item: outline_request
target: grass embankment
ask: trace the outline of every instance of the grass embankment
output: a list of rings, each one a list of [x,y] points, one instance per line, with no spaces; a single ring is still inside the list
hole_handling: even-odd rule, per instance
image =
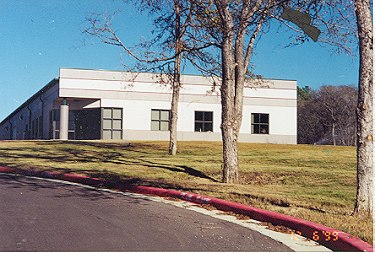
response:
[[[29,141],[25,142],[0,142],[0,164],[14,167],[71,172],[126,181],[135,184],[171,188],[217,197],[295,216],[341,230],[359,237],[372,244],[372,220],[368,218],[359,219],[351,216],[355,199],[356,169],[355,148],[349,147],[255,144],[240,144],[240,166],[241,184],[229,185],[220,183],[222,173],[221,164],[221,143],[209,142],[180,142],[178,155],[173,157],[167,154],[167,142],[134,142],[130,144],[122,142],[77,142]]]

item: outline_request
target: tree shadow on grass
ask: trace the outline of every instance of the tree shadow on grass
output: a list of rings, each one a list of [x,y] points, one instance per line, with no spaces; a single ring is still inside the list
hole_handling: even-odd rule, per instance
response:
[[[54,167],[42,171],[57,172],[64,174],[69,173],[77,173],[84,174],[92,178],[97,178],[104,179],[105,182],[96,186],[96,188],[116,189],[120,186],[125,191],[129,189],[127,186],[147,186],[168,189],[172,189],[189,192],[199,191],[202,192],[207,191],[207,189],[195,187],[188,187],[175,183],[167,182],[159,180],[159,181],[148,180],[143,178],[129,177],[124,175],[120,175],[112,172],[99,170],[78,170]],[[43,188],[56,189],[61,187],[57,184],[52,182],[48,183],[42,182],[25,182],[24,175],[17,175],[1,174],[0,172],[0,181],[2,182],[5,176],[7,179],[6,184],[1,184],[5,187],[8,187],[24,189],[31,191],[38,191]],[[103,192],[92,191],[85,189],[74,189],[62,195],[56,195],[57,198],[62,198],[76,195],[83,196],[91,200],[102,199],[107,198]],[[35,170],[39,170],[36,168],[29,168]]]
[[[51,145],[56,145],[56,143],[63,144],[73,144],[76,146],[91,147],[103,149],[108,149],[125,151],[129,151],[137,153],[146,154],[146,155],[151,153],[149,152],[143,151],[149,149],[150,149],[154,151],[164,151],[164,149],[161,149],[160,146],[153,144],[136,143],[122,142],[110,143],[106,142],[90,141],[75,141],[71,140],[69,141],[59,141],[51,142]],[[45,145],[44,143],[41,145]]]
[[[58,164],[63,163],[104,163],[110,166],[123,165],[136,165],[151,168],[156,168],[165,170],[176,173],[183,173],[193,177],[206,179],[212,182],[219,182],[219,181],[194,168],[184,165],[174,165],[155,162],[144,158],[146,156],[127,156],[126,151],[132,152],[137,152],[144,147],[145,144],[141,144],[123,145],[123,143],[74,142],[58,142],[61,144],[72,144],[83,148],[72,148],[68,146],[59,145],[55,142],[36,142],[37,145],[20,149],[19,147],[13,148],[0,147],[0,165],[15,167],[20,167],[21,163],[16,162],[25,159],[35,159],[39,160],[38,164],[44,160]],[[104,170],[97,170],[93,169],[87,170],[62,168],[58,166],[50,167],[43,166],[39,167],[36,165],[31,164],[21,166],[38,170],[47,170],[56,171],[64,173],[83,173],[93,177],[97,177],[106,179],[112,182],[117,182],[122,181],[123,183],[137,185],[146,185],[166,188],[181,189],[182,187],[176,184],[161,182],[161,180],[155,181],[147,180],[139,178],[129,177],[108,171]],[[100,150],[85,150],[84,146],[92,146]],[[141,152],[139,153],[147,154],[147,152]]]

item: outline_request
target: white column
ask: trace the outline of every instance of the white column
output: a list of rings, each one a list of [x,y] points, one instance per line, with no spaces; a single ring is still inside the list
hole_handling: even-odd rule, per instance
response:
[[[66,98],[64,98],[62,103],[60,106],[60,140],[68,140],[68,136],[69,118],[69,106],[67,103],[67,102]]]

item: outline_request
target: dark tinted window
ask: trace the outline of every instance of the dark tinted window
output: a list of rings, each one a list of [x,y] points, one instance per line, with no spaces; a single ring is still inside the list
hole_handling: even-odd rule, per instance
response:
[[[197,132],[204,132],[213,131],[213,112],[197,111],[195,111],[195,123],[194,130]]]
[[[255,113],[254,112],[251,116],[252,122],[251,121],[252,130],[252,134],[269,134],[269,114]]]

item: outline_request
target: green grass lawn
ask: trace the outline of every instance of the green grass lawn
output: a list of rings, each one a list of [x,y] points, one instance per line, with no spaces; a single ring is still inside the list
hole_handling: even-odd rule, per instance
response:
[[[167,154],[168,142],[128,142],[80,141],[55,142],[49,141],[0,142],[0,165],[22,168],[72,172],[125,181],[135,184],[177,189],[217,197],[295,216],[338,229],[359,237],[372,244],[372,219],[368,218],[361,219],[351,216],[354,205],[356,186],[356,163],[354,147],[314,146],[306,145],[241,144],[240,145],[240,170],[241,184],[221,184],[221,142],[179,142],[179,151],[177,156],[171,156]]]

